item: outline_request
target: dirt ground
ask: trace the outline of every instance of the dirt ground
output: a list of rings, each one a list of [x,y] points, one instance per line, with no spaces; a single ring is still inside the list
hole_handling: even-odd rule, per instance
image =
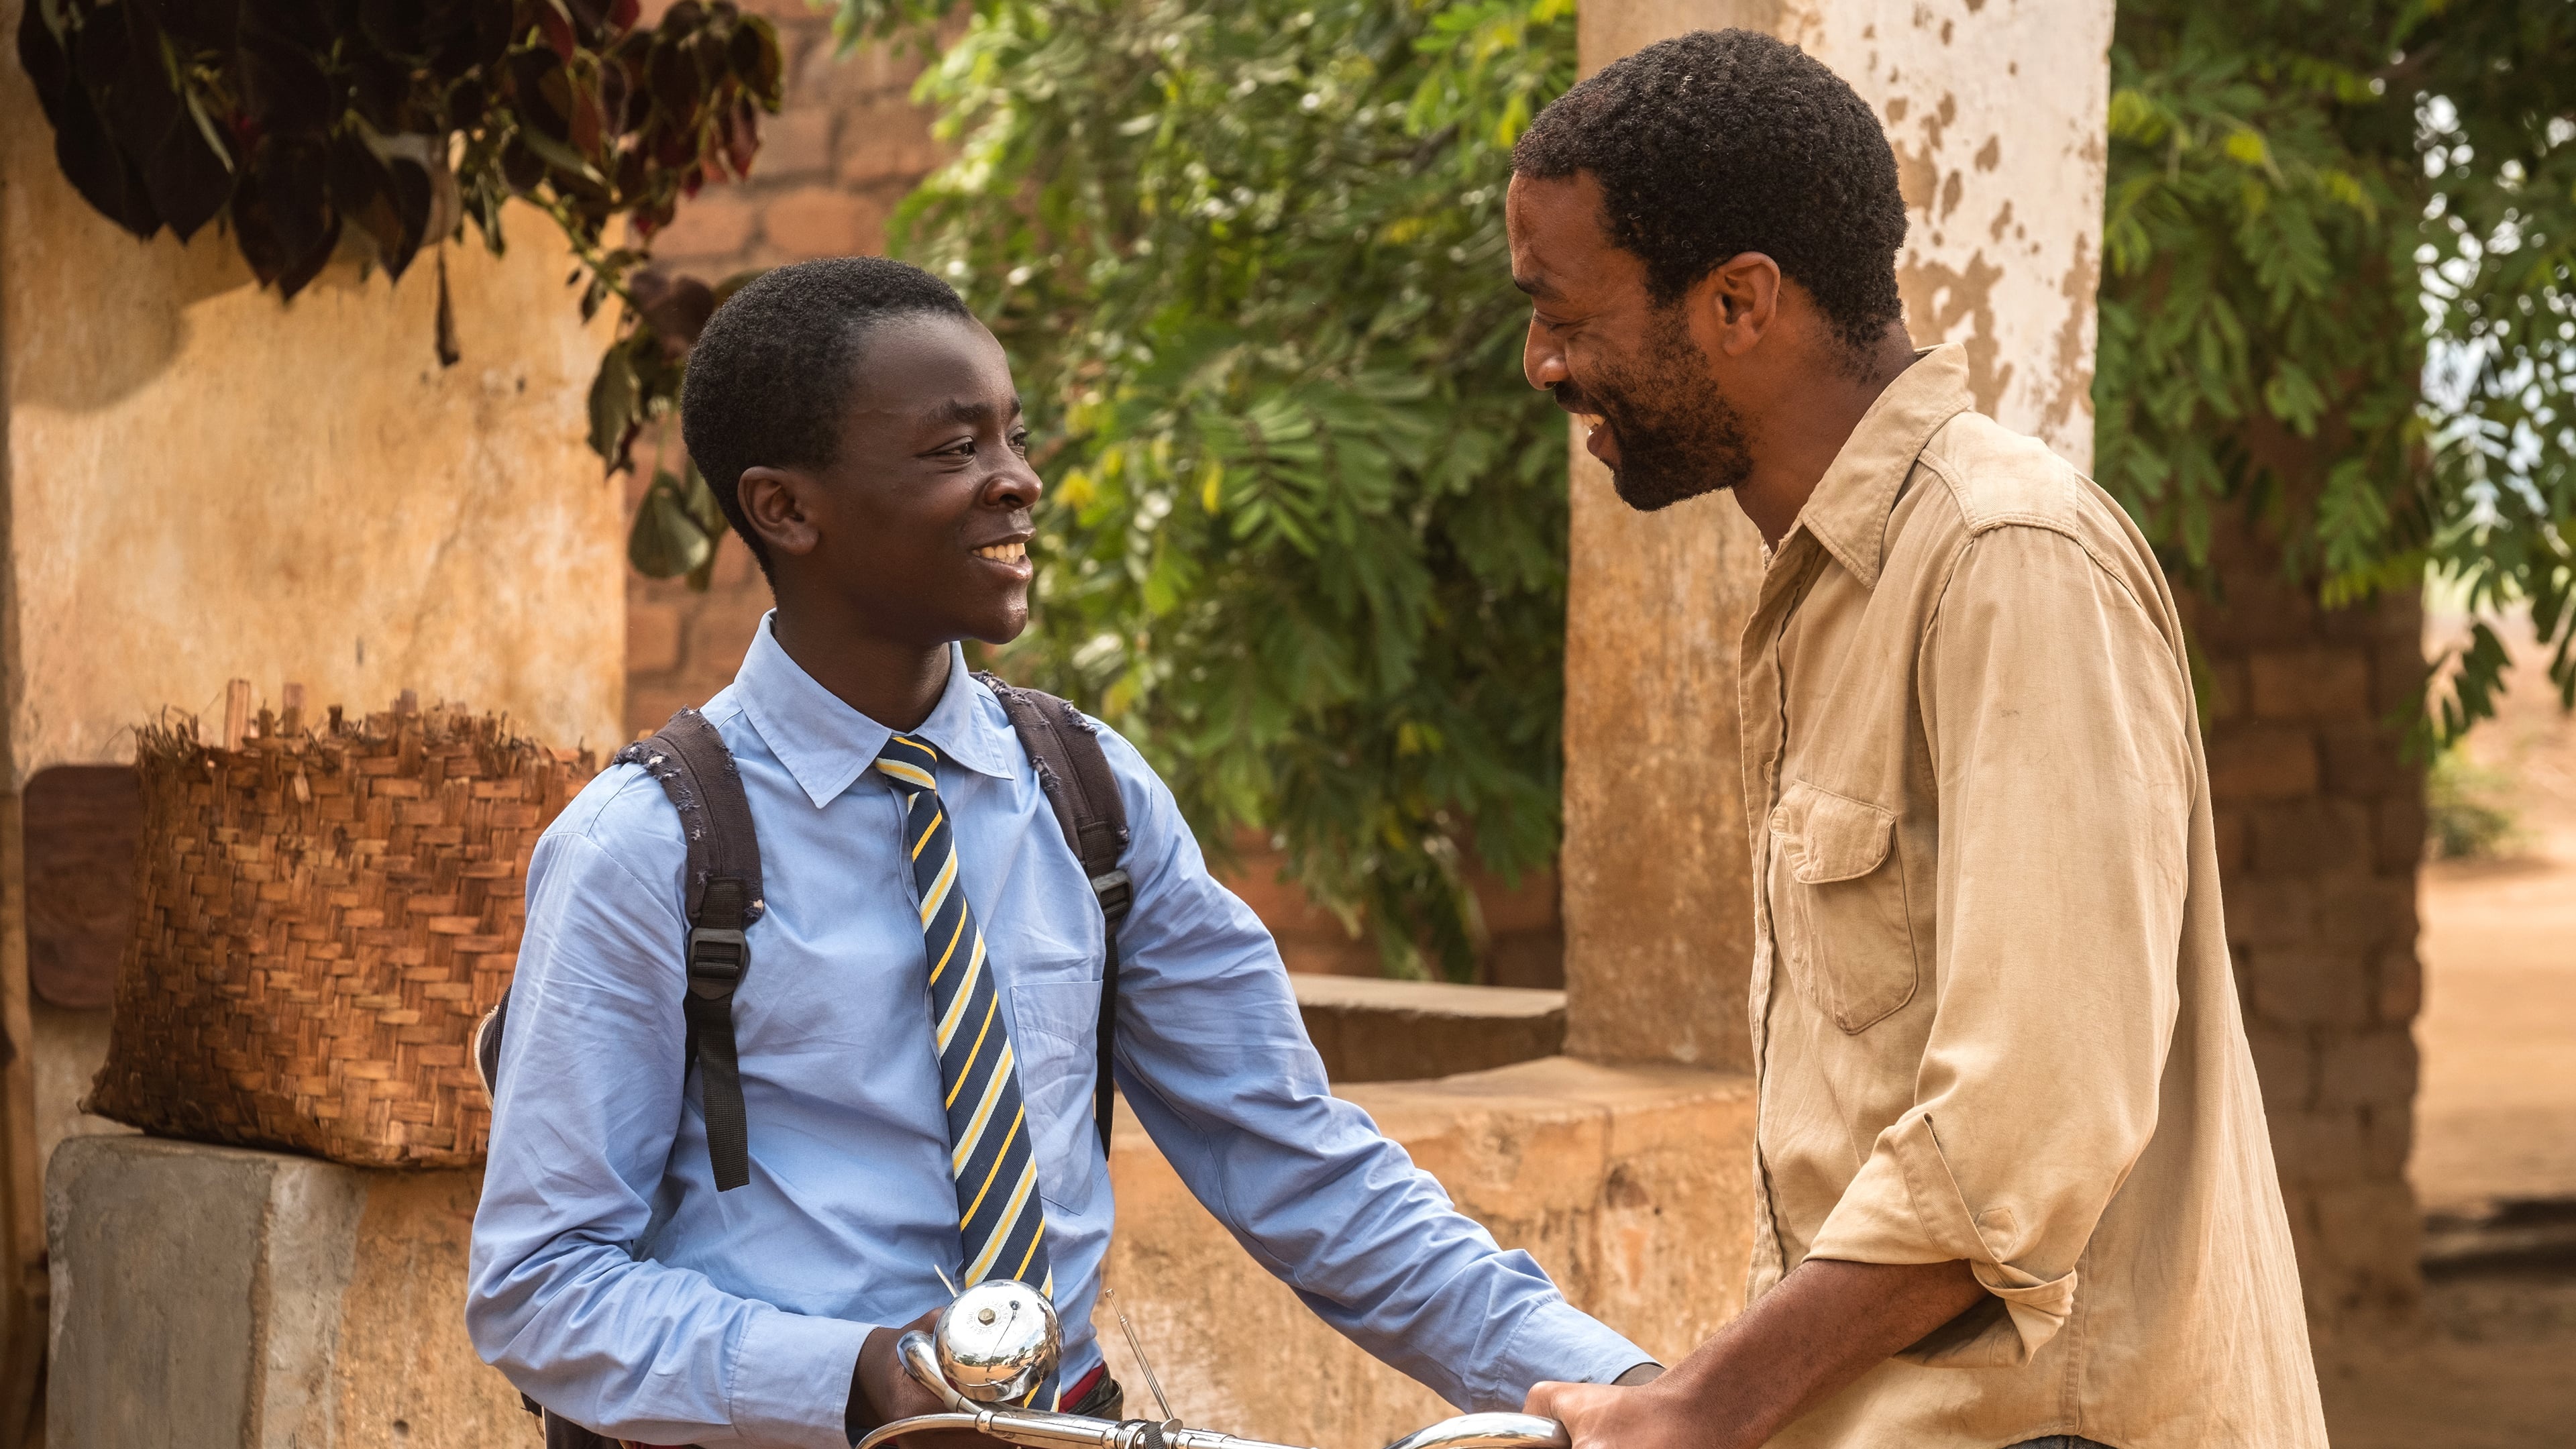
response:
[[[2469,754],[2498,779],[2500,801],[2516,815],[2521,840],[2502,860],[2430,864],[2423,874],[2422,908],[2425,1002],[2416,1030],[2422,1058],[2413,1181],[2428,1212],[2468,1212],[2502,1198],[2576,1200],[2576,724],[2559,711],[2535,661],[2520,670],[2498,718],[2470,737]],[[2428,1282],[2422,1334],[2404,1341],[2320,1351],[2321,1382],[2337,1449],[2565,1449],[2576,1444],[2576,1263],[2439,1277]]]

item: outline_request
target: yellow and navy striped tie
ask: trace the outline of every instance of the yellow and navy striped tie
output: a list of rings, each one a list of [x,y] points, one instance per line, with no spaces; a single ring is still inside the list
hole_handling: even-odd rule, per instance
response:
[[[919,894],[919,914],[927,949],[929,1001],[943,1086],[963,1252],[963,1284],[1008,1277],[1030,1284],[1052,1300],[1053,1284],[1031,1139],[1010,1042],[985,945],[962,885],[951,826],[936,786],[937,749],[916,737],[895,733],[874,763],[905,802],[904,838]],[[1052,1375],[1028,1400],[1053,1404],[1057,1385]]]

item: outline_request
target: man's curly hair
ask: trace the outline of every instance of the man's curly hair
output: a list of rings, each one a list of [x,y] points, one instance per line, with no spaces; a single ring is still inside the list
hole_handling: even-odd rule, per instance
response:
[[[1856,351],[1871,346],[1902,313],[1893,265],[1908,226],[1891,149],[1876,116],[1844,80],[1796,47],[1753,31],[1696,31],[1637,51],[1575,86],[1539,114],[1515,146],[1513,170],[1536,180],[1591,172],[1603,188],[1605,229],[1613,243],[1643,259],[1652,299],[1667,307],[1714,268],[1743,251],[1762,252],[1814,297],[1840,340]]]
[[[928,314],[973,320],[971,311],[947,283],[909,264],[880,257],[837,257],[786,265],[764,273],[735,292],[709,319],[690,351],[681,402],[684,441],[726,517],[766,574],[772,562],[739,501],[739,477],[749,467],[823,468],[835,462],[865,337],[874,327],[897,318]]]

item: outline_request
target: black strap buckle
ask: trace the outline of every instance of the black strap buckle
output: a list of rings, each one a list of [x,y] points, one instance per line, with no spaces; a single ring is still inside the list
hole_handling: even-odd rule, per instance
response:
[[[1113,925],[1123,920],[1132,905],[1132,880],[1124,869],[1117,869],[1098,876],[1091,877],[1089,883],[1103,912]]]
[[[686,963],[691,993],[703,998],[729,996],[747,968],[749,953],[745,932],[739,929],[696,927],[690,930],[686,939]]]

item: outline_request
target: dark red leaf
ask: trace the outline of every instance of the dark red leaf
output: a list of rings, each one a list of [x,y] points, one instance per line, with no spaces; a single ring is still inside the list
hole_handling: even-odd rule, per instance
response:
[[[241,5],[238,0],[155,0],[159,22],[171,35],[200,51],[219,53],[229,51],[236,42]]]
[[[446,96],[446,121],[450,128],[461,131],[476,129],[482,125],[489,102],[489,95],[482,81],[478,77],[469,76],[456,82]]]
[[[547,169],[543,161],[525,146],[515,133],[503,146],[500,159],[504,178],[513,190],[524,194],[532,192],[546,177]]]
[[[143,162],[142,174],[155,208],[183,243],[228,205],[234,186],[234,174],[183,105],[175,112],[165,133]]]
[[[426,60],[430,50],[427,25],[428,13],[416,0],[358,0],[358,28],[366,40],[386,56],[411,61]]]
[[[568,140],[571,121],[567,112],[570,95],[562,63],[552,52],[544,50],[520,50],[510,55],[505,69],[509,83],[509,100],[524,126],[539,131],[556,140]]]
[[[570,142],[575,149],[588,158],[601,155],[604,126],[600,98],[595,92],[585,89],[574,93],[570,127]]]
[[[335,250],[341,228],[341,219],[335,214],[326,213],[324,217],[324,234],[304,256],[291,264],[276,282],[282,298],[290,299],[314,278],[330,260]]]
[[[711,288],[700,279],[690,276],[669,277],[655,269],[639,272],[630,282],[638,313],[666,343],[675,342],[683,353],[697,338],[717,304]]]
[[[21,67],[32,82],[45,116],[59,130],[63,124],[63,98],[73,82],[70,60],[61,40],[45,22],[43,0],[25,0],[16,38]]]
[[[281,277],[294,275],[319,249],[326,252],[337,236],[337,220],[330,207],[326,179],[330,155],[324,143],[300,137],[271,136],[252,161],[271,229],[281,246],[285,262]]]
[[[736,26],[728,43],[728,56],[733,74],[765,107],[775,110],[782,101],[783,57],[774,27],[763,17],[747,16]]]
[[[640,0],[612,0],[609,11],[608,23],[611,30],[620,33],[630,31],[637,25],[641,15]]]
[[[759,143],[755,105],[747,96],[737,100],[726,129],[726,161],[737,178],[748,176]]]
[[[409,103],[413,84],[408,69],[399,62],[376,56],[359,56],[351,66],[351,93],[357,110],[379,133],[394,133],[412,129]]]
[[[571,21],[557,0],[540,0],[533,6],[538,27],[555,56],[562,62],[570,62],[579,48]]]
[[[512,0],[473,0],[478,63],[487,68],[497,65],[509,46],[519,33],[515,17],[516,8]]]
[[[686,39],[673,39],[670,21],[667,17],[647,62],[647,79],[653,98],[673,126],[693,130],[705,89],[705,78]],[[689,0],[673,7],[675,15]]]
[[[308,51],[287,40],[256,30],[244,29],[237,51],[246,112],[258,118],[267,132],[320,132],[339,119],[342,108],[340,95]]]
[[[706,21],[705,9],[695,0],[678,0],[665,12],[658,29],[663,38],[675,39],[696,31]]]
[[[310,54],[324,54],[331,50],[336,39],[334,26],[319,0],[241,0],[240,7],[244,30],[255,29],[300,48]]]
[[[609,0],[564,0],[571,19],[586,48],[594,47],[606,38],[606,33],[609,29]]]
[[[397,157],[388,164],[388,198],[401,225],[399,243],[385,255],[388,272],[398,279],[425,240],[431,213],[435,205],[435,187],[427,171],[417,163],[406,158]]]
[[[77,191],[96,209],[136,236],[147,239],[159,230],[160,220],[138,168],[110,139],[85,88],[66,87],[55,137],[56,160]]]

